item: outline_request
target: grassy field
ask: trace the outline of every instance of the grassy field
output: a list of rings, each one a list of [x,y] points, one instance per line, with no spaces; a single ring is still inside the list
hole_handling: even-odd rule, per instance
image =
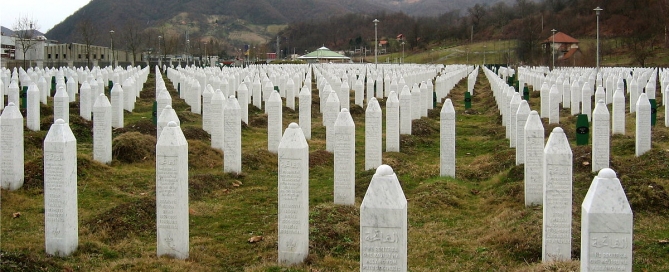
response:
[[[364,171],[364,110],[356,105],[350,109],[356,124],[356,206],[333,205],[333,155],[325,150],[325,129],[321,124],[317,93],[313,97],[312,140],[308,141],[310,148],[310,253],[305,264],[287,267],[277,263],[277,156],[267,151],[266,115],[256,108],[250,107],[249,125],[242,128],[243,174],[235,175],[222,173],[222,153],[211,149],[208,134],[201,129],[201,116],[192,113],[168,82],[184,133],[189,141],[190,258],[182,261],[156,256],[155,173],[155,157],[151,144],[155,145],[155,127],[150,120],[156,75],[151,74],[133,113],[125,112],[125,128],[114,130],[114,160],[109,166],[92,161],[92,124],[75,116],[76,103],[71,104],[71,126],[78,139],[79,248],[71,257],[48,257],[44,250],[44,227],[42,142],[53,119],[51,107],[42,107],[42,132],[25,131],[25,186],[17,191],[2,191],[0,270],[5,271],[353,271],[359,268],[359,207],[374,171]],[[465,81],[460,82],[450,94],[456,110],[456,179],[439,177],[439,106],[425,117],[413,123],[413,135],[401,136],[401,153],[383,152],[383,163],[393,166],[408,200],[408,265],[411,271],[578,271],[580,252],[580,206],[594,175],[590,170],[590,146],[575,146],[575,118],[563,109],[560,122],[572,144],[574,165],[572,262],[541,264],[541,207],[525,207],[523,196],[523,166],[515,166],[515,150],[510,148],[487,80],[481,72],[474,90],[473,109],[464,110]],[[665,166],[669,153],[669,129],[659,123],[653,129],[653,146],[651,151],[638,158],[634,156],[634,115],[628,113],[627,134],[611,138],[611,167],[618,173],[634,211],[634,271],[669,271],[669,171]],[[297,112],[284,108],[283,118],[284,127],[298,120]],[[538,110],[538,92],[532,92],[530,106]],[[263,240],[256,243],[247,242],[252,236],[262,236]],[[547,137],[555,125],[547,125],[543,119]],[[659,107],[658,121],[664,119],[664,107]],[[385,115],[385,99],[381,103]]]

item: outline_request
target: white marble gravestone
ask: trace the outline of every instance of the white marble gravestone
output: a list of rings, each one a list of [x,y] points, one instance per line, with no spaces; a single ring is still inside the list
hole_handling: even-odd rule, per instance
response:
[[[93,106],[93,146],[94,160],[106,164],[111,163],[112,159],[112,137],[111,114],[111,104],[104,94],[100,94]]]
[[[443,176],[455,177],[455,159],[456,161],[455,152],[456,146],[455,135],[456,137],[455,127],[456,123],[455,118],[455,112],[451,99],[446,99],[443,104],[440,114],[440,175]]]
[[[24,180],[24,141],[23,118],[17,106],[13,102],[9,102],[0,116],[0,182],[2,189],[16,190],[22,187]]]
[[[549,95],[549,110],[548,112],[549,124],[559,124],[560,113],[560,109],[561,95],[558,90],[556,85],[553,85],[550,90]]]
[[[225,132],[223,162],[223,172],[229,172],[238,174],[242,172],[241,155],[242,150],[241,145],[241,113],[240,106],[234,95],[232,95],[227,99],[227,103],[224,112],[224,128]]]
[[[16,80],[12,80],[10,83],[6,93],[7,97],[7,105],[9,105],[9,103],[13,103],[16,105],[20,105],[20,97],[19,95],[20,91],[18,83]]]
[[[549,111],[550,103],[549,105],[550,95],[550,87],[548,84],[548,82],[544,81],[541,86],[540,89],[540,114],[541,118],[548,118],[549,116]]]
[[[26,127],[33,131],[40,131],[40,91],[37,85],[33,83],[29,87],[27,91],[27,98],[26,105],[27,103],[26,118]]]
[[[331,90],[326,100],[325,111],[323,117],[324,121],[324,125],[326,128],[326,151],[334,152],[335,146],[335,135],[334,124],[337,118],[340,111],[340,104],[337,93]]]
[[[309,147],[300,127],[295,123],[291,123],[285,131],[278,147],[278,238],[279,263],[295,264],[303,262],[308,255],[309,247]]]
[[[188,181],[188,143],[180,127],[175,122],[171,122],[163,130],[161,135],[156,144],[156,194],[157,238],[157,253],[159,257],[164,255],[179,259],[186,259],[189,255],[189,226]]]
[[[626,120],[625,112],[626,110],[626,105],[625,101],[624,90],[620,89],[616,89],[615,93],[613,94],[612,113],[612,134],[619,134],[624,135],[626,128],[625,124]]]
[[[201,109],[202,104],[200,99],[202,90],[205,86],[201,86],[201,84],[196,80],[189,91],[189,92],[190,100],[191,112],[198,114],[201,114],[202,108]]]
[[[54,107],[53,111],[54,121],[58,119],[63,119],[67,123],[69,123],[69,97],[65,89],[61,87],[57,89],[53,99],[54,101]]]
[[[83,81],[83,82],[80,88],[80,116],[84,119],[90,121],[91,119],[92,106],[91,101],[92,101],[91,96],[93,95],[92,92],[90,84],[87,81]]]
[[[342,109],[333,125],[334,129],[335,142],[334,151],[334,204],[353,205],[355,200],[355,125],[348,109]]]
[[[399,100],[396,92],[391,91],[386,102],[386,152],[400,152],[400,135],[399,131],[400,121],[400,109]]]
[[[582,96],[580,101],[581,103],[581,114],[586,114],[588,118],[588,122],[592,120],[591,112],[592,114],[592,103],[591,101],[593,94],[592,86],[587,82],[585,82],[585,83],[582,87],[581,94]]]
[[[512,149],[516,147],[516,120],[516,116],[521,100],[521,95],[517,92],[513,91],[512,97],[509,103],[509,107],[507,112],[505,118],[507,118],[506,126],[506,130],[508,138],[510,143],[509,145]]]
[[[592,168],[592,172],[596,172],[609,167],[610,137],[610,115],[604,99],[600,99],[597,103],[593,112],[592,123],[592,163],[591,161]]]
[[[214,93],[213,87],[209,84],[202,93],[202,129],[207,132],[211,133],[211,126],[213,121],[211,114],[211,100]],[[158,109],[161,110],[160,106]],[[215,121],[220,121],[219,119]]]
[[[541,119],[536,111],[531,111],[524,126],[524,184],[525,204],[526,206],[537,205],[542,205],[543,201],[543,174],[544,138],[544,128]]]
[[[252,92],[252,99],[253,105],[259,109],[262,109],[262,101],[265,101],[262,97],[262,87],[259,78],[256,78],[253,83],[252,86],[253,91]]]
[[[579,84],[579,83],[578,79],[575,79],[572,83],[570,90],[571,94],[571,98],[570,105],[571,115],[576,115],[580,113],[581,107],[580,103],[582,90]]]
[[[307,140],[311,140],[311,108],[312,100],[311,93],[308,88],[309,87],[303,86],[299,94],[299,108],[298,106],[299,114],[299,125],[302,130],[304,135]]]
[[[124,91],[120,84],[116,83],[112,86],[111,94],[112,116],[112,127],[117,128],[122,128],[124,125],[124,114],[123,101]]]
[[[651,108],[650,103],[645,93],[641,93],[636,104],[636,123],[635,146],[635,154],[637,157],[642,155],[651,149]]]
[[[378,167],[368,187],[360,207],[360,271],[407,271],[407,229],[408,225],[407,208],[407,201],[397,177],[390,166],[384,164]]]
[[[525,164],[525,155],[524,157],[525,149],[525,125],[530,113],[529,105],[526,100],[521,100],[516,113],[516,117],[514,121],[516,130],[516,145],[515,143],[516,151],[516,165]]]
[[[283,132],[282,125],[282,101],[281,97],[279,93],[275,91],[271,91],[269,98],[266,103],[266,108],[268,116],[268,150],[273,153],[278,153],[278,146]]]
[[[382,110],[376,98],[372,98],[368,104],[365,114],[365,170],[374,169],[381,165],[382,159],[382,136],[383,132],[382,127]]]
[[[412,129],[412,95],[407,86],[405,86],[402,91],[399,97],[400,120],[400,134],[406,134],[411,135]]]
[[[292,78],[288,78],[286,84],[285,92],[286,102],[286,107],[295,110],[295,104],[296,88],[295,83]]]
[[[361,107],[363,107],[364,93],[364,85],[362,80],[361,79],[357,79],[353,87],[355,96],[354,101],[355,104]]]
[[[556,126],[550,135],[545,147],[544,152],[543,174],[544,178],[543,217],[542,246],[542,262],[561,261],[566,261],[571,259],[571,232],[572,210],[572,179],[573,172],[572,157],[573,157],[569,142],[562,128]]]
[[[581,256],[580,267],[581,271],[632,271],[633,257],[633,214],[623,188],[614,171],[608,168],[601,169],[591,184],[582,204],[581,229]]]
[[[420,119],[421,117],[422,106],[421,97],[421,91],[417,84],[414,84],[411,90],[411,119],[413,120]]]
[[[211,108],[212,120],[222,120],[218,122],[212,122],[211,130],[211,147],[223,151],[224,147],[224,138],[225,134],[223,121],[224,119],[224,109],[226,104],[226,100],[222,91],[218,88],[212,97],[211,104],[212,104]]]
[[[47,255],[68,256],[75,251],[78,245],[78,219],[77,196],[77,150],[76,139],[69,126],[64,120],[58,118],[48,131],[44,141],[44,186],[45,246]]]
[[[178,125],[180,126],[180,121],[176,112],[170,105],[167,105],[164,109],[160,110],[159,109],[159,114],[157,120],[157,132],[156,139],[159,139],[163,129],[170,123],[168,122],[174,122]]]
[[[238,103],[240,107],[240,111],[241,121],[247,124],[248,124],[248,113],[249,97],[248,99],[249,92],[247,87],[246,84],[240,84],[237,90],[237,97]]]

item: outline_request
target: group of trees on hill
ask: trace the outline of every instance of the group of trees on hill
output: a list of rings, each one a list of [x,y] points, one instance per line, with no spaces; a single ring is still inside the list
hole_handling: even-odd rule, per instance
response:
[[[388,41],[389,51],[396,52],[402,51],[401,42],[405,42],[405,50],[422,50],[432,46],[463,44],[473,41],[494,40],[515,40],[515,52],[521,62],[535,64],[542,62],[540,42],[551,35],[552,28],[574,37],[595,37],[597,17],[593,9],[598,6],[603,9],[600,16],[600,39],[619,39],[622,45],[628,48],[638,65],[644,65],[645,61],[656,47],[668,47],[667,32],[669,0],[612,0],[608,1],[574,0],[546,0],[537,2],[529,0],[516,0],[512,4],[502,1],[489,5],[478,4],[465,10],[455,10],[436,17],[411,17],[403,13],[351,14],[331,17],[323,20],[302,22],[291,24],[278,35],[288,42],[281,42],[281,50],[292,52],[295,47],[298,51],[315,49],[323,45],[335,50],[350,50],[363,47],[374,48],[374,19],[378,19],[378,39]],[[399,34],[403,34],[403,40],[396,40]]]

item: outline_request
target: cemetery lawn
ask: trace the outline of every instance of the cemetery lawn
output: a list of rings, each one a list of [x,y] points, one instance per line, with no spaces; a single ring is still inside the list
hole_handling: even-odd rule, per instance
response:
[[[208,134],[201,129],[201,116],[193,114],[164,75],[189,145],[190,258],[182,261],[156,255],[155,172],[155,127],[151,122],[151,107],[155,93],[155,75],[151,73],[133,113],[125,112],[125,128],[114,130],[114,161],[108,166],[92,160],[92,123],[79,118],[76,102],[71,104],[71,125],[78,142],[79,247],[71,257],[46,256],[44,246],[44,218],[42,142],[52,121],[52,100],[42,108],[42,132],[25,131],[25,185],[18,191],[2,191],[0,271],[348,271],[359,270],[359,207],[374,171],[364,171],[364,109],[354,106],[350,109],[356,125],[356,206],[333,205],[333,154],[325,151],[324,130],[317,104],[312,105],[312,140],[308,141],[310,148],[310,253],[305,263],[297,266],[284,266],[277,263],[277,156],[267,151],[267,117],[262,110],[249,105],[249,125],[242,126],[242,174],[222,174],[222,152],[211,149]],[[523,165],[515,166],[515,149],[510,148],[487,80],[480,71],[473,98],[473,109],[464,110],[465,79],[449,95],[456,110],[456,179],[439,177],[439,104],[429,115],[413,123],[413,135],[401,135],[401,153],[383,153],[383,162],[395,170],[408,201],[408,266],[410,271],[573,271],[579,269],[581,204],[594,175],[590,170],[590,146],[575,146],[575,117],[569,115],[569,109],[561,111],[560,123],[572,145],[574,165],[572,262],[541,264],[542,207],[525,207],[523,196]],[[669,271],[669,171],[666,166],[669,153],[669,129],[663,126],[664,110],[661,106],[652,133],[653,149],[637,159],[634,155],[634,114],[627,114],[627,135],[611,137],[611,168],[618,173],[634,212],[634,271]],[[283,128],[298,120],[298,113],[284,107]],[[538,92],[532,92],[530,106],[538,110]],[[554,126],[543,119],[547,138]],[[315,87],[312,101],[319,102]],[[385,102],[382,98],[381,103],[385,118]],[[250,243],[252,237],[259,241]]]

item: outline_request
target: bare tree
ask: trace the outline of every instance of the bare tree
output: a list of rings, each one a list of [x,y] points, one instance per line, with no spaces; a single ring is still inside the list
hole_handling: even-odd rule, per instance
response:
[[[34,48],[37,42],[37,29],[38,27],[37,22],[35,19],[27,17],[18,17],[14,25],[15,37],[15,43],[21,48],[23,56],[23,65],[24,69],[27,68],[27,60],[26,55],[29,50]]]
[[[133,66],[135,62],[137,53],[140,49],[140,48],[143,43],[144,36],[142,34],[142,30],[138,21],[134,19],[129,19],[125,24],[123,28],[123,32],[121,34],[122,39],[125,43],[126,47],[132,54],[131,62]]]
[[[78,22],[76,26],[77,31],[80,38],[84,43],[86,52],[87,66],[91,66],[91,46],[99,39],[99,34],[96,30],[93,23],[90,19],[86,18]]]

